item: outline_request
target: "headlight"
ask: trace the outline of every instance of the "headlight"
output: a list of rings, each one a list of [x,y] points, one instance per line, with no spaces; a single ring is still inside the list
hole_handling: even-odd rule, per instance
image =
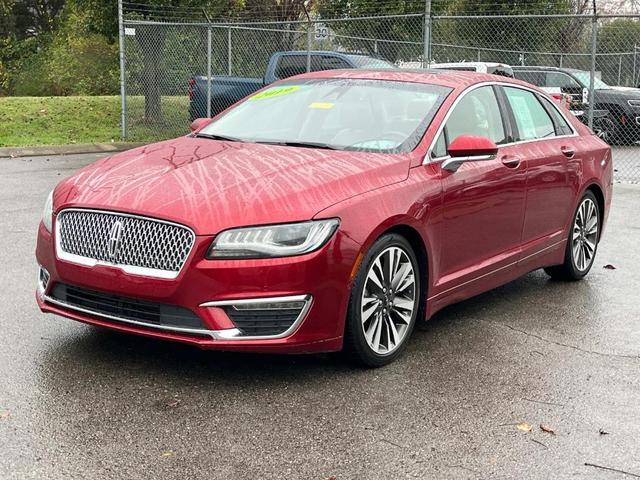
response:
[[[51,233],[52,227],[53,201],[53,189],[49,194],[46,200],[44,207],[42,221],[46,229]]]
[[[293,256],[308,253],[316,250],[326,243],[335,231],[339,223],[338,218],[307,222],[235,229],[224,231],[215,238],[207,254],[207,258],[214,259],[235,258],[233,259],[266,258]]]
[[[640,107],[640,100],[631,99],[633,100],[628,100],[628,105],[634,107]]]

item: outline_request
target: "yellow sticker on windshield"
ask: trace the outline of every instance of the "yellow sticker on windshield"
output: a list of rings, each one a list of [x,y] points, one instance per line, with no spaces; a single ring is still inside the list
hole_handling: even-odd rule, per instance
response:
[[[249,98],[251,100],[258,100],[267,99],[284,95],[292,93],[300,89],[300,86],[285,86],[283,87],[277,87],[271,88],[261,92],[254,95]]]
[[[329,109],[333,108],[334,104],[335,103],[325,102],[314,102],[309,105],[309,108],[316,109]]]

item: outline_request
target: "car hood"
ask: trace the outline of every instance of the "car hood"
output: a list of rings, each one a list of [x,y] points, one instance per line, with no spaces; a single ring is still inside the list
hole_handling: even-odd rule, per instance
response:
[[[232,227],[308,220],[323,209],[348,198],[407,178],[410,160],[408,155],[339,151],[219,141],[185,137],[130,150],[93,163],[62,182],[55,190],[54,211],[72,207],[113,210],[165,219],[190,226],[197,234],[209,235]]]

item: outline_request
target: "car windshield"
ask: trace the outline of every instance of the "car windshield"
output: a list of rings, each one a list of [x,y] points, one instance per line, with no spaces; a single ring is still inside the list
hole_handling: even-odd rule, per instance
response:
[[[199,132],[199,136],[238,141],[333,149],[396,153],[410,151],[418,144],[441,104],[452,89],[442,86],[426,84],[372,80],[346,79],[314,79],[310,80],[291,80],[263,90],[249,97]]]
[[[590,84],[590,72],[584,71],[577,72],[571,72],[584,86],[588,87]],[[594,89],[611,89],[611,87],[597,77],[594,77]]]
[[[369,69],[392,69],[397,68],[394,64],[383,59],[359,55],[350,55],[349,58],[354,65],[358,68]]]

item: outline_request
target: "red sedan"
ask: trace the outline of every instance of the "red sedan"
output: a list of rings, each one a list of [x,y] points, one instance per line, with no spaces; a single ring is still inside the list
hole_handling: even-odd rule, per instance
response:
[[[291,78],[265,88],[212,119],[195,120],[192,135],[123,152],[96,162],[61,182],[49,197],[39,229],[36,255],[39,266],[37,300],[41,310],[111,329],[215,349],[289,353],[347,350],[357,361],[374,367],[388,363],[401,354],[415,325],[443,307],[505,283],[539,267],[555,278],[578,280],[587,274],[592,266],[612,198],[612,161],[610,148],[539,89],[519,81],[473,73],[350,70],[319,72]]]

